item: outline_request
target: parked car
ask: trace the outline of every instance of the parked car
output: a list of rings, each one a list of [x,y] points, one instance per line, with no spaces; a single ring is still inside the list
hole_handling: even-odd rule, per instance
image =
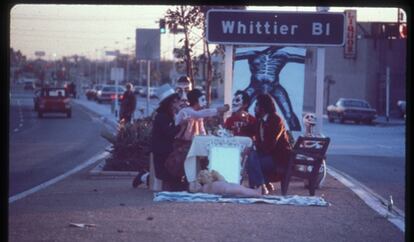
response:
[[[34,103],[35,111],[37,111],[39,118],[42,118],[45,113],[65,113],[68,118],[71,118],[72,111],[70,103],[70,99],[64,88],[42,88],[35,92]]]
[[[341,98],[333,105],[329,105],[327,108],[327,113],[329,122],[333,122],[336,118],[342,123],[347,120],[351,120],[357,123],[363,122],[371,124],[373,120],[377,117],[377,113],[375,109],[372,108],[366,100],[345,98]]]
[[[137,85],[135,85],[134,88],[134,93],[138,95],[143,95],[144,91],[145,91],[145,87]]]
[[[96,95],[99,90],[101,90],[104,85],[97,84],[95,85],[90,89],[86,91],[86,96],[88,100],[96,100]]]
[[[400,115],[401,118],[405,118],[406,116],[406,101],[402,100],[399,100],[397,103],[398,108]]]
[[[110,102],[114,100],[115,100],[116,94],[116,86],[114,85],[106,85],[102,87],[102,89],[97,92],[96,97],[96,101],[99,103],[106,102]],[[118,86],[118,91],[117,89],[118,95],[118,100],[122,100],[123,96],[123,94],[126,90],[124,87],[120,86]]]
[[[155,87],[150,87],[149,91],[150,90],[149,94],[150,92],[150,98],[157,98],[157,89],[159,88]],[[147,89],[145,86],[144,90],[141,95],[143,97],[147,97]]]
[[[32,81],[25,81],[24,84],[24,90],[34,90],[35,88],[35,83]]]

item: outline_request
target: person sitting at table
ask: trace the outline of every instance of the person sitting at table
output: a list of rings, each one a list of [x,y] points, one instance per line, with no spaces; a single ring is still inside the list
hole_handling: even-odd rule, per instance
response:
[[[224,126],[227,129],[232,131],[233,135],[238,136],[246,136],[252,139],[254,135],[255,131],[254,129],[256,121],[255,117],[253,115],[249,114],[247,110],[250,105],[250,97],[246,91],[237,90],[235,94],[232,101],[232,115],[226,119]]]
[[[274,190],[273,185],[269,182],[271,181],[279,180],[276,171],[278,170],[282,171],[286,170],[291,151],[291,147],[288,134],[282,119],[276,112],[276,108],[272,98],[269,94],[262,94],[257,97],[255,109],[255,115],[257,120],[256,131],[255,135],[256,139],[254,143],[256,148],[249,153],[246,166],[249,180],[249,184],[251,188],[261,187],[263,191],[263,194],[268,194],[270,190]]]
[[[178,113],[175,120],[175,125],[181,125],[182,122],[186,122],[186,127],[176,135],[173,146],[173,151],[167,159],[165,165],[169,171],[177,177],[180,177],[185,180],[184,163],[193,138],[196,135],[206,135],[205,126],[204,128],[203,118],[218,115],[220,115],[229,110],[228,104],[217,108],[205,108],[206,104],[207,104],[205,95],[198,89],[193,89],[187,95],[190,106],[181,109]]]
[[[216,108],[206,108],[207,103],[206,96],[198,89],[192,89],[187,95],[189,103],[189,107],[182,108],[178,113],[175,120],[175,124],[178,125],[182,122],[186,120],[188,121],[187,127],[182,135],[183,136],[176,137],[189,141],[196,135],[206,135],[203,118],[210,117],[218,115],[222,115],[229,110],[229,106],[227,104]]]
[[[212,194],[227,195],[245,196],[254,197],[258,197],[262,195],[262,192],[260,187],[256,189],[252,189],[239,184],[227,182],[221,174],[214,170],[211,171],[207,170],[201,170],[197,177],[197,181],[194,185],[190,190],[190,192],[199,192]]]
[[[179,95],[167,84],[162,85],[164,86],[159,87],[157,95],[160,101],[159,106],[156,111],[155,117],[153,121],[151,148],[153,154],[155,171],[157,178],[163,181],[163,190],[169,190],[173,191],[182,190],[186,190],[186,186],[181,179],[173,175],[166,169],[165,164],[167,158],[173,150],[173,142],[176,135],[186,127],[186,122],[182,122],[179,126],[175,124],[175,116],[179,108],[180,102]],[[149,184],[149,171],[141,171],[134,179],[132,184],[134,188],[143,183]]]

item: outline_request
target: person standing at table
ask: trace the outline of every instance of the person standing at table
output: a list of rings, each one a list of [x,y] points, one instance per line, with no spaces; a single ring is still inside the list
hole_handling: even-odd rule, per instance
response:
[[[256,121],[255,117],[253,115],[249,114],[247,110],[250,105],[250,97],[246,91],[237,90],[235,94],[232,101],[232,115],[228,118],[226,120],[224,124],[225,128],[232,131],[235,136],[245,136],[249,137],[253,139],[255,131],[254,129]]]
[[[151,143],[151,150],[153,154],[155,171],[157,178],[163,181],[163,190],[169,190],[173,191],[178,190],[185,190],[186,188],[181,179],[173,175],[166,169],[165,164],[167,158],[173,150],[173,142],[175,137],[180,131],[186,127],[186,123],[182,121],[181,126],[175,124],[175,116],[179,108],[180,102],[179,95],[167,84],[162,85],[164,86],[159,87],[157,95],[160,101],[159,106],[156,111],[156,114],[153,123]],[[134,188],[143,183],[149,184],[149,171],[141,171],[134,179],[132,184]]]
[[[187,96],[188,92],[192,90],[192,85],[189,77],[185,76],[181,76],[181,77],[177,79],[175,86],[175,90],[178,94],[179,95],[181,104],[180,103],[180,108],[188,107],[189,105]]]
[[[270,180],[276,180],[277,176],[276,171],[280,170],[283,171],[286,169],[291,151],[291,147],[288,134],[282,119],[276,112],[276,108],[273,102],[272,97],[268,94],[260,94],[257,98],[255,109],[255,114],[257,121],[254,144],[256,149],[251,151],[247,159],[247,172],[249,179],[249,184],[251,188],[262,187],[263,194],[268,194],[270,190],[274,190],[273,186],[270,182]]]

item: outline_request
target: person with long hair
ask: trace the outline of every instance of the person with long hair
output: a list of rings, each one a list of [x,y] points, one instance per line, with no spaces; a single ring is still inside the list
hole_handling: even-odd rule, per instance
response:
[[[269,182],[272,181],[277,180],[277,171],[284,171],[287,167],[288,162],[291,151],[291,147],[288,134],[282,119],[276,112],[276,108],[273,102],[271,95],[267,94],[261,94],[257,96],[257,100],[255,108],[255,114],[257,121],[254,144],[255,148],[249,154],[247,161],[246,167],[249,180],[249,184],[251,188],[262,187],[263,194],[268,194],[270,190],[274,190],[273,184]]]
[[[171,174],[165,166],[165,162],[170,153],[173,151],[173,142],[175,137],[179,132],[181,128],[185,127],[186,123],[184,122],[179,125],[175,125],[175,116],[179,108],[180,102],[180,97],[167,83],[160,88],[158,96],[160,100],[159,106],[156,110],[156,114],[153,121],[151,145],[151,151],[153,154],[155,171],[157,178],[163,181],[163,190],[185,190],[185,185],[181,179]],[[133,179],[133,187],[137,187],[140,183],[148,183],[149,175],[148,171],[142,171]]]

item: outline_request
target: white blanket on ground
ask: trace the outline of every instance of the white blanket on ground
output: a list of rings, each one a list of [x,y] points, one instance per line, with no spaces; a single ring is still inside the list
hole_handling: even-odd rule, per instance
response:
[[[254,197],[232,196],[218,195],[202,193],[175,192],[174,192],[158,192],[154,194],[154,200],[152,201],[159,202],[163,201],[178,202],[210,202],[233,203],[243,204],[262,203],[280,205],[312,206],[329,206],[329,203],[324,200],[323,198],[314,196],[297,196],[299,195],[282,196],[266,195],[262,197]]]

